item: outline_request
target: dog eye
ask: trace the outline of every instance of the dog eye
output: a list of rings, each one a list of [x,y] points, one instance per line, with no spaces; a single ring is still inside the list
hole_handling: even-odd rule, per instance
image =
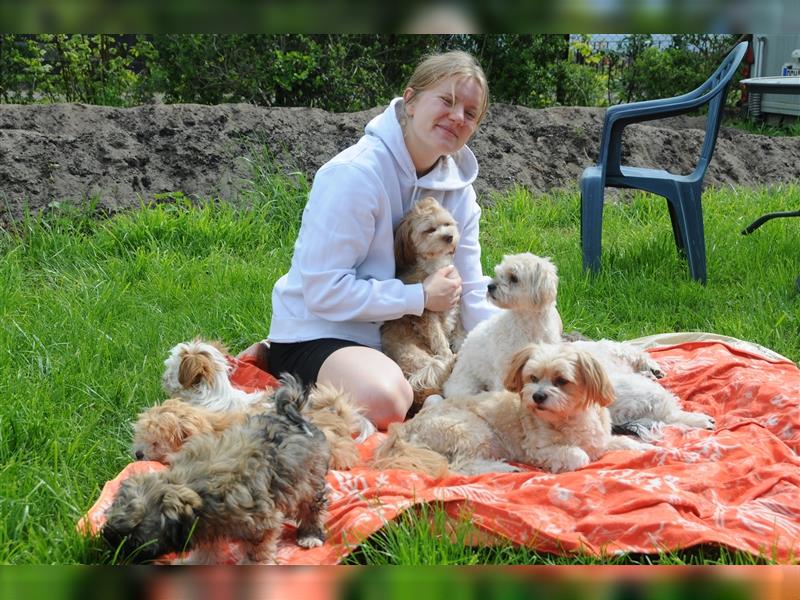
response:
[[[557,377],[554,382],[556,386],[561,387],[568,384],[570,382],[569,381],[562,377]]]
[[[430,229],[426,229],[424,233],[427,234],[431,234],[436,232],[436,228],[428,228]]]
[[[513,284],[514,284],[518,283],[518,279],[516,275],[515,274],[511,274],[509,277],[509,281]]]
[[[539,382],[539,378],[535,376],[532,376],[531,375],[530,380],[533,383],[537,383]]]

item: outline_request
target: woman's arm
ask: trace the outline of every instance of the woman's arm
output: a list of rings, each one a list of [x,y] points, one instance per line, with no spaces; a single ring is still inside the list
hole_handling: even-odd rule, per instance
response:
[[[303,216],[303,220],[295,250],[296,265],[300,272],[306,306],[316,316],[333,321],[383,321],[398,318],[406,314],[422,314],[424,300],[421,284],[407,285],[394,277],[393,235],[389,202],[374,175],[354,165],[332,165],[320,170],[316,177]]]

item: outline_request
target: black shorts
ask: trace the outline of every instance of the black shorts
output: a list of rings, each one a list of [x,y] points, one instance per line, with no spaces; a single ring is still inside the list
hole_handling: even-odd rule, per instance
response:
[[[296,376],[306,385],[311,385],[316,382],[320,369],[325,360],[333,353],[342,348],[354,346],[359,347],[367,347],[362,344],[352,341],[333,338],[322,338],[314,340],[292,343],[270,342],[269,361],[269,369],[272,375],[279,377],[281,373],[287,372]]]

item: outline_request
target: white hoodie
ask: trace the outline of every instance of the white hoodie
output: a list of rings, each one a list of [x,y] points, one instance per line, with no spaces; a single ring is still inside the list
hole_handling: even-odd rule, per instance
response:
[[[430,172],[419,179],[405,144],[397,113],[402,110],[402,98],[395,98],[385,111],[368,122],[362,139],[337,155],[318,170],[304,212],[289,272],[276,282],[272,296],[272,320],[268,339],[277,342],[297,342],[329,337],[349,340],[380,349],[380,327],[383,322],[408,314],[421,315],[424,308],[422,284],[406,284],[395,277],[394,231],[405,213],[419,200],[433,195],[457,220],[461,239],[453,258],[462,280],[461,312],[463,325],[467,331],[499,310],[484,299],[489,278],[482,274],[478,236],[480,211],[472,185],[478,173],[477,159],[466,145],[453,155],[441,157]]]

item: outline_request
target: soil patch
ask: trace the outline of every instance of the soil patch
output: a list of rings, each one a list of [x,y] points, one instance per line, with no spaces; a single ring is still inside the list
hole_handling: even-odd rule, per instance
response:
[[[352,113],[333,113],[311,108],[266,108],[245,104],[215,105],[149,105],[126,109],[75,104],[0,106],[0,220],[19,219],[26,206],[34,212],[60,202],[85,203],[87,198],[96,197],[100,211],[111,213],[150,201],[163,194],[179,191],[195,199],[235,199],[252,178],[252,164],[246,159],[265,145],[280,169],[289,172],[298,170],[310,177],[327,160],[359,138],[367,121],[382,108]],[[519,184],[538,194],[560,189],[575,189],[582,169],[596,162],[604,109],[563,107],[538,110],[499,104],[493,106],[470,145],[479,160],[480,172],[476,187],[481,204],[491,202],[491,194]],[[755,186],[796,180],[796,164],[800,151],[800,138],[758,136],[723,127],[705,182],[706,186],[744,185]],[[626,128],[623,162],[631,165],[665,168],[676,173],[687,173],[694,167],[703,138],[704,118],[674,118]]]

